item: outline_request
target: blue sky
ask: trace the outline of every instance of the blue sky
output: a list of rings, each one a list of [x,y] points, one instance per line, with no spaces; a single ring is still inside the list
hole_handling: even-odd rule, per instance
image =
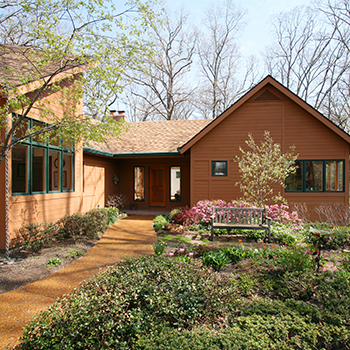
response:
[[[242,34],[240,42],[241,51],[244,56],[248,56],[253,54],[258,55],[264,48],[264,47],[270,43],[272,38],[271,33],[270,18],[272,15],[290,10],[299,5],[308,5],[312,2],[309,0],[234,0],[235,5],[248,10],[246,17],[245,17],[247,24]],[[168,0],[166,2],[170,9],[179,9],[182,7],[185,9],[195,17],[199,17],[211,4],[217,4],[220,2],[225,2],[222,0]]]

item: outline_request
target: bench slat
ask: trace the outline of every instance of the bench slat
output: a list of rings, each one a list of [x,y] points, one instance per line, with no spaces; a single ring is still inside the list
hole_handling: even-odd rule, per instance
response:
[[[266,208],[248,208],[216,207],[212,207],[212,225],[211,240],[213,240],[214,230],[215,228],[236,229],[262,229],[266,231],[265,240],[267,235],[270,242],[270,229],[271,219],[267,217],[267,212]]]

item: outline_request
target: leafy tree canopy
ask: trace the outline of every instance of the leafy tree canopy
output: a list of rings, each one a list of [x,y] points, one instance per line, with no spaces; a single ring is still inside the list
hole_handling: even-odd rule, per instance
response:
[[[122,11],[118,12],[110,0],[64,0],[0,0],[0,128],[5,131],[0,154],[0,163],[6,155],[19,141],[37,134],[43,140],[48,137],[66,140],[72,139],[76,142],[103,141],[107,135],[118,135],[123,127],[123,123],[117,123],[109,116],[109,107],[122,89],[121,74],[127,69],[142,66],[143,58],[152,54],[152,46],[142,36],[155,17],[154,10],[157,0],[129,0]],[[23,119],[35,111],[34,115],[46,123],[24,133],[20,139],[15,140],[11,137],[16,134],[23,125]],[[45,98],[52,93],[57,93],[60,97],[58,102],[54,103]],[[59,105],[64,112],[63,119],[55,115]],[[80,105],[83,95],[85,110],[82,116]],[[7,118],[14,112],[11,123]],[[68,88],[74,84],[74,89]]]
[[[276,202],[280,201],[285,202],[280,193],[273,195],[275,185],[285,187],[285,180],[288,174],[295,173],[296,169],[295,162],[298,156],[295,152],[295,146],[291,146],[289,152],[283,153],[280,144],[274,143],[269,131],[265,131],[263,140],[259,146],[254,140],[252,135],[248,133],[248,139],[246,142],[250,150],[244,150],[240,146],[241,156],[236,156],[235,160],[238,164],[241,179],[235,185],[239,185],[245,200],[258,206],[263,207],[265,203],[272,200]]]

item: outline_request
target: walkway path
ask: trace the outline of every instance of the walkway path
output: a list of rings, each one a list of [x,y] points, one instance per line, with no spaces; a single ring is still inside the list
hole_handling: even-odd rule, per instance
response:
[[[22,327],[29,322],[32,317],[38,312],[45,309],[54,303],[56,299],[66,294],[70,293],[84,280],[89,279],[100,270],[108,266],[113,265],[121,260],[125,256],[139,256],[153,253],[152,245],[156,240],[156,236],[152,226],[152,220],[154,216],[131,216],[117,222],[109,227],[103,236],[99,241],[86,255],[62,269],[40,280],[12,291],[0,295],[0,350],[5,349],[6,346],[12,347],[18,344],[18,340],[22,334]]]

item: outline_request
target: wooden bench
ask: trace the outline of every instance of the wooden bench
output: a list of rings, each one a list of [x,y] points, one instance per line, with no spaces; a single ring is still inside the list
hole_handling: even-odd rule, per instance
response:
[[[267,215],[267,208],[244,208],[218,207],[212,207],[211,228],[211,236],[210,240],[213,240],[214,233],[214,229],[227,229],[229,234],[232,229],[242,229],[261,230],[265,230],[265,235],[264,242],[269,241],[270,243],[271,220]]]

